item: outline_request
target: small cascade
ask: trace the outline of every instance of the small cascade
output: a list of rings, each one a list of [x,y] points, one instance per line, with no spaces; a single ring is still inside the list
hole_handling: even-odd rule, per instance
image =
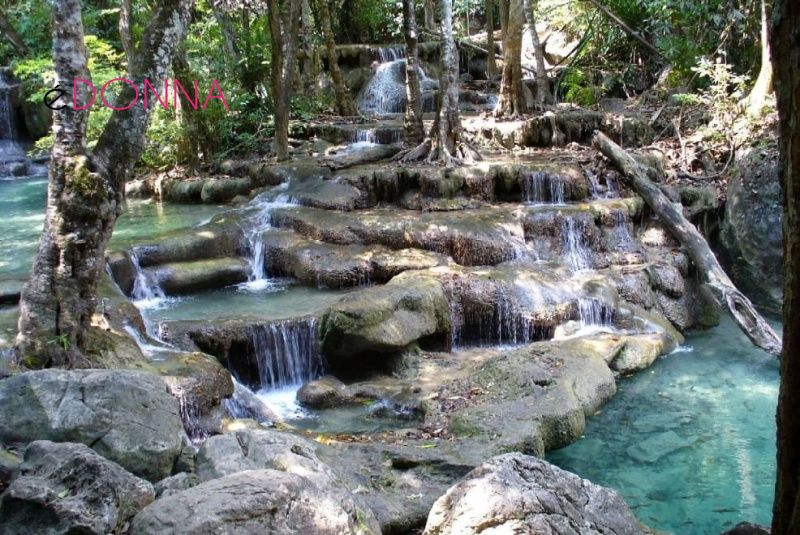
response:
[[[452,313],[461,315],[460,321],[452,322],[459,327],[454,328],[452,344],[455,347],[466,345],[490,345],[494,344],[507,345],[513,345],[527,343],[552,338],[552,328],[538,326],[533,322],[532,318],[519,308],[510,295],[503,292],[496,297],[494,306],[490,309],[483,307],[474,307],[461,305],[453,308]]]
[[[313,317],[303,321],[288,321],[254,326],[250,333],[250,341],[256,362],[261,390],[273,390],[291,386],[299,387],[303,384],[322,375],[325,367],[324,362],[317,338],[317,323]]]
[[[361,128],[345,130],[344,137],[344,141],[348,143],[385,144],[392,144],[402,142],[403,138],[403,133],[401,129],[397,128],[369,128],[365,129]]]
[[[271,227],[271,213],[275,208],[288,206],[292,204],[292,199],[283,192],[267,200],[261,200],[255,204],[255,214],[246,220],[248,226],[244,231],[244,238],[250,254],[247,259],[249,266],[249,272],[248,282],[241,284],[241,288],[252,291],[260,291],[272,288],[273,284],[267,274],[264,244],[262,238],[263,233]],[[286,182],[283,189],[289,186]]]
[[[596,199],[611,198],[619,198],[620,194],[619,187],[616,179],[614,176],[607,174],[603,177],[604,183],[601,183],[600,176],[591,171],[587,171],[586,173],[590,186],[592,198]]]
[[[563,219],[562,238],[565,254],[566,263],[573,272],[584,270],[592,267],[591,254],[586,245],[584,236],[585,222],[572,217],[567,217]]]
[[[620,211],[616,211],[611,214],[614,223],[611,231],[613,242],[615,246],[615,250],[620,251],[628,252],[637,248],[629,227],[628,222],[627,213]]]
[[[166,296],[158,282],[141,268],[138,256],[135,247],[130,251],[130,259],[136,273],[134,284],[131,294],[132,299],[134,303],[140,310],[157,308],[163,305]]]
[[[233,376],[234,392],[230,398],[223,400],[223,404],[226,411],[231,418],[240,419],[252,419],[262,424],[268,425],[274,423],[277,419],[276,415],[267,404],[246,386],[241,383]]]
[[[396,46],[378,47],[372,50],[374,59],[380,63],[386,63],[396,61],[401,59],[405,59],[405,47],[401,45]]]
[[[592,298],[579,298],[578,303],[579,319],[583,328],[592,328],[590,327],[610,329],[612,327],[614,318],[614,310],[600,300]]]
[[[523,197],[524,201],[534,203],[566,204],[566,189],[564,181],[556,179],[549,173],[542,171],[531,173],[525,173],[522,182]]]

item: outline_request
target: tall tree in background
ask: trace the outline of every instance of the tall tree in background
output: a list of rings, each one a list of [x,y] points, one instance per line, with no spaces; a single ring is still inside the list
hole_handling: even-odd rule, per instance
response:
[[[773,68],[771,60],[770,46],[768,32],[768,11],[767,0],[761,0],[761,64],[759,74],[746,102],[748,114],[752,116],[757,116],[761,114],[766,99],[773,89]]]
[[[780,125],[781,172],[784,200],[784,227],[783,232],[784,260],[783,347],[781,359],[781,377],[777,416],[777,478],[771,535],[792,535],[800,533],[800,449],[796,443],[800,434],[800,328],[800,276],[800,235],[796,232],[800,225],[800,67],[800,4],[795,0],[775,0],[770,40],[775,77],[775,85]]]
[[[336,45],[332,28],[331,17],[328,0],[317,0],[317,12],[325,43],[328,61],[328,67],[333,83],[335,95],[335,108],[338,115],[345,116],[353,116],[357,115],[357,111],[349,90],[345,82],[338,64],[338,57],[336,49]]]
[[[297,39],[301,16],[301,0],[285,0],[282,7],[280,0],[268,0],[267,5],[269,17],[271,50],[271,86],[274,105],[274,130],[273,151],[278,161],[290,159],[288,137],[289,116]]]
[[[424,26],[426,30],[432,33],[436,33],[436,28],[434,8],[434,4],[433,0],[423,0]]]
[[[536,84],[537,88],[536,101],[541,105],[551,104],[554,102],[544,61],[544,50],[541,44],[536,27],[537,20],[536,13],[538,6],[538,0],[524,0],[524,7],[530,32],[535,59],[536,75]]]
[[[495,109],[495,117],[513,117],[526,113],[527,107],[522,82],[521,53],[522,37],[525,19],[523,0],[501,0],[501,25],[503,29],[503,65],[499,99]]]
[[[496,75],[495,47],[494,40],[494,0],[485,0],[486,29],[487,35],[487,40],[486,44],[487,48],[487,52],[486,73],[487,79],[492,80]]]
[[[22,39],[9,20],[3,6],[0,6],[0,32],[8,43],[12,46],[17,55],[24,56],[27,54],[27,47]]]
[[[133,41],[131,31],[133,24],[132,9],[131,0],[121,0],[118,27],[121,42],[129,67],[133,57]]]
[[[453,34],[453,23],[452,0],[441,0],[441,24],[442,52],[440,62],[440,70],[439,87],[440,99],[437,115],[428,138],[419,145],[401,156],[402,161],[407,162],[427,158],[428,162],[434,162],[449,166],[465,163],[480,159],[480,155],[469,145],[463,137],[458,105],[459,97],[459,57]]]
[[[422,97],[419,76],[417,43],[418,39],[415,6],[414,0],[403,0],[403,28],[406,52],[406,87],[407,105],[404,120],[404,126],[406,142],[413,145],[421,143],[424,137]]]
[[[92,152],[86,148],[86,129],[89,110],[74,110],[69,106],[54,112],[53,129],[54,140],[49,169],[47,208],[44,226],[30,279],[22,291],[17,350],[24,364],[30,366],[70,365],[79,363],[88,342],[88,336],[97,301],[96,288],[105,266],[104,253],[115,223],[123,208],[125,182],[143,150],[150,112],[141,105],[134,105],[127,109],[114,111]],[[148,79],[157,88],[167,76],[173,55],[187,32],[193,0],[164,0],[157,5],[129,66],[129,77],[142,93],[144,79]],[[80,0],[54,0],[53,54],[56,83],[70,88],[74,79],[89,79]],[[119,103],[132,102],[136,90],[126,85],[119,95]],[[88,102],[88,86],[82,85],[77,94],[79,102]]]

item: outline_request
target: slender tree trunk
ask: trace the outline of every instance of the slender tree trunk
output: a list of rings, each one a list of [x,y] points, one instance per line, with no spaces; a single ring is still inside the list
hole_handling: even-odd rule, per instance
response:
[[[124,200],[124,183],[143,150],[149,113],[140,103],[127,109],[113,112],[92,154],[87,153],[85,135],[88,110],[78,111],[66,107],[54,113],[54,146],[51,154],[46,218],[31,277],[22,292],[17,351],[24,365],[34,367],[78,364],[87,345],[89,331],[96,304],[96,288],[105,266],[105,249]],[[185,34],[193,1],[187,0],[165,0],[159,4],[131,63],[129,76],[142,92],[145,77],[156,86],[165,79],[175,49]],[[81,18],[81,0],[54,0],[53,54],[57,82],[68,88],[76,78],[89,79]],[[119,103],[128,103],[134,99],[134,88],[126,87],[120,94]],[[88,89],[80,88],[78,102],[88,102]]]
[[[521,54],[521,47],[525,16],[523,6],[523,0],[501,0],[505,8],[503,15],[505,22],[503,34],[503,65],[499,100],[494,112],[497,117],[513,117],[525,113],[527,109],[522,81]]]
[[[800,331],[797,327],[800,323],[800,239],[797,230],[800,226],[800,69],[800,4],[794,0],[774,0],[770,40],[775,77],[775,86],[780,124],[781,173],[784,199],[784,226],[783,230],[784,258],[783,349],[781,360],[781,379],[777,415],[777,480],[773,512],[772,535],[787,535],[800,533],[800,448],[796,445],[800,432]]]
[[[279,0],[268,0],[268,6],[270,29],[270,37],[272,49],[271,80],[272,92],[274,103],[274,117],[275,133],[273,143],[273,151],[278,161],[284,161],[290,158],[288,139],[289,116],[295,58],[296,43],[299,26],[301,4],[299,0],[287,0],[287,4],[282,12]]]
[[[747,110],[749,115],[753,116],[757,116],[761,114],[766,99],[773,89],[773,68],[770,56],[770,46],[768,34],[768,11],[767,0],[761,0],[761,64],[759,74],[747,100]]]
[[[492,80],[496,75],[495,47],[494,40],[494,0],[485,0],[486,24],[487,40],[486,44],[487,48],[486,73],[487,79]]]
[[[231,71],[244,83],[245,79],[240,50],[236,42],[236,35],[230,15],[225,11],[218,1],[211,2],[211,7],[214,17],[218,24],[222,35],[226,61]]]
[[[524,0],[525,14],[526,12],[535,57],[536,79],[537,90],[536,99],[540,105],[551,104],[554,102],[553,96],[550,90],[550,86],[544,60],[544,50],[541,44],[536,27],[537,18],[536,15],[538,0]]]
[[[336,49],[336,45],[332,28],[330,10],[328,4],[328,0],[318,0],[317,4],[318,6],[319,24],[322,30],[325,42],[328,61],[329,72],[333,81],[335,96],[335,108],[337,113],[342,116],[354,116],[358,114],[349,90],[345,82],[338,64],[338,55]]]
[[[215,138],[214,133],[208,131],[199,114],[194,111],[185,95],[179,94],[180,107],[176,111],[179,115],[180,121],[183,127],[184,134],[181,138],[179,146],[179,161],[184,161],[192,173],[196,171],[200,165],[202,157],[208,159],[212,148],[210,145]],[[174,77],[187,89],[193,87],[193,82],[196,78],[189,63],[185,50],[181,49],[175,55],[173,62]]]
[[[414,0],[403,0],[403,27],[406,51],[406,83],[407,105],[404,120],[404,125],[406,142],[410,145],[416,145],[422,142],[424,138],[423,115],[422,99],[418,66],[418,53],[417,49],[418,39]]]
[[[18,56],[25,56],[27,53],[27,47],[19,34],[18,34],[9,20],[4,9],[0,8],[0,31],[7,41],[12,47],[14,49]]]
[[[439,131],[439,153],[438,158],[441,163],[449,164],[455,155],[457,146],[460,141],[461,131],[461,125],[458,106],[459,102],[459,81],[458,74],[459,62],[458,51],[453,35],[453,19],[452,8],[453,0],[441,0],[441,22],[442,52],[441,69],[439,89],[441,101],[437,120]]]
[[[436,28],[434,8],[434,0],[423,0],[424,20],[424,25],[425,29],[432,33],[436,33]]]
[[[121,43],[126,56],[129,70],[132,61],[133,49],[133,42],[131,33],[132,21],[132,11],[131,0],[121,0],[118,27]]]

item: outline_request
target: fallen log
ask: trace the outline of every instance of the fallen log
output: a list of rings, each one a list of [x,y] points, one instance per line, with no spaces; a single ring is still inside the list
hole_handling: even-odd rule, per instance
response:
[[[775,332],[758,312],[747,297],[738,290],[722,268],[706,241],[693,224],[684,217],[681,208],[673,204],[647,176],[645,169],[627,152],[601,132],[595,131],[593,138],[593,146],[603,154],[626,176],[634,190],[640,195],[671,233],[683,246],[720,305],[727,308],[736,322],[753,344],[774,355],[780,355],[782,342]]]

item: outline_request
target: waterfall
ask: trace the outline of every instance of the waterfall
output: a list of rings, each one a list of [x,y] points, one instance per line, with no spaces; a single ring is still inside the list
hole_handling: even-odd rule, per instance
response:
[[[275,208],[293,205],[291,198],[282,192],[273,198],[255,203],[255,215],[245,220],[248,226],[244,231],[244,239],[250,254],[247,259],[249,266],[248,282],[241,284],[241,288],[252,291],[259,291],[271,288],[272,284],[267,274],[266,266],[265,249],[262,237],[263,233],[271,227],[271,214]],[[288,187],[288,182],[284,185],[277,187],[281,189]]]
[[[591,268],[590,252],[586,246],[584,237],[585,223],[572,217],[565,217],[563,221],[562,234],[563,243],[566,253],[566,261],[571,270],[575,272]]]
[[[0,177],[18,177],[27,175],[29,171],[29,164],[25,150],[19,142],[19,137],[14,118],[14,111],[12,99],[12,92],[16,90],[17,85],[11,85],[6,79],[6,70],[0,70]]]
[[[130,251],[130,259],[136,274],[132,291],[131,297],[135,305],[140,309],[150,309],[160,307],[166,297],[157,280],[142,269],[135,248]]]
[[[406,66],[405,53],[403,47],[384,47],[376,49],[378,65],[373,76],[363,89],[358,99],[358,108],[360,113],[378,115],[405,113],[407,99],[405,82],[406,82],[405,70]],[[423,69],[419,67],[419,76],[423,102],[423,111],[433,111],[436,103],[432,93],[438,86],[438,82],[429,78]]]
[[[397,128],[388,129],[386,128],[379,129],[375,128],[358,128],[345,130],[344,135],[344,141],[348,143],[390,144],[401,142],[403,138],[403,133],[401,129]]]
[[[598,199],[607,198],[618,198],[620,195],[619,189],[616,178],[612,175],[608,174],[604,175],[605,184],[602,184],[598,175],[590,170],[587,170],[586,174],[590,184],[592,198]]]
[[[564,181],[556,179],[549,173],[542,171],[531,173],[524,173],[522,183],[523,197],[526,202],[560,204],[565,204],[566,200],[566,189]]]
[[[611,230],[611,234],[613,241],[616,250],[622,252],[629,252],[637,249],[636,245],[629,228],[627,214],[622,211],[616,211],[611,213],[614,224]]]

